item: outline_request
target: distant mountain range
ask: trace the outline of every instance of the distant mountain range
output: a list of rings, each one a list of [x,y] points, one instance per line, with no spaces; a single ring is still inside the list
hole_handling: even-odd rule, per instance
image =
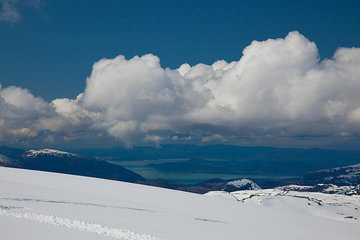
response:
[[[77,154],[61,151],[50,149],[30,150],[26,150],[4,147],[0,147],[0,166],[19,168],[52,172],[62,173],[93,177],[116,180],[128,182],[138,182],[145,181],[145,178],[121,166],[108,163],[108,162],[91,157],[84,156]]]
[[[305,174],[304,179],[302,182],[304,184],[313,185],[320,182],[323,183],[329,184],[344,185],[356,185],[360,184],[360,164],[356,164],[354,165],[325,169],[308,173],[309,174]]]
[[[177,184],[165,179],[149,180],[117,164],[112,164],[100,157],[80,155],[81,154],[50,149],[28,150],[0,146],[0,166],[46,171],[124,181],[199,193],[205,193],[209,191],[223,190],[229,192],[241,190],[254,190],[262,188],[272,188],[282,186],[297,189],[296,191],[314,191],[331,193],[336,192],[347,192],[356,191],[360,182],[360,164],[351,165],[305,172],[304,178],[270,178],[256,179],[255,183],[247,179],[234,179],[230,180],[218,179],[211,179],[197,184],[189,185]],[[258,165],[259,171],[265,166],[269,166],[269,172],[273,171],[279,161],[283,162],[277,171],[289,172],[289,169],[284,167],[287,158],[284,156],[294,156],[296,152],[303,155],[287,161],[292,172],[295,166],[306,165],[312,161],[304,158],[313,153],[312,160],[316,170],[321,166],[344,165],[358,161],[357,152],[347,152],[327,150],[298,150],[290,149],[288,154],[285,149],[259,148],[238,148],[231,146],[215,146],[204,148],[191,146],[185,147],[180,145],[187,150],[182,156],[186,156],[192,152],[194,148],[212,151],[211,149],[224,149],[224,156],[233,157],[221,161],[213,160],[203,160],[207,163],[211,162],[213,170],[218,163],[225,165],[232,161],[236,162],[232,166],[232,171],[245,171],[249,165],[255,169],[257,163],[264,163]],[[200,159],[188,161],[169,163],[170,169],[180,164],[187,169],[194,171],[202,171],[204,165]],[[160,152],[151,148],[138,148],[141,153],[136,153],[144,157],[147,151],[150,157],[155,157],[154,152]],[[175,148],[167,146],[164,150],[167,157],[171,157],[170,152]],[[335,161],[327,164],[325,160],[332,161],[331,153],[339,158]],[[124,154],[128,154],[135,150],[125,150]],[[323,154],[325,159],[315,160]],[[206,156],[210,153],[203,153],[196,156]],[[214,157],[220,157],[219,153],[214,153]],[[299,173],[303,173],[305,169],[299,169]],[[226,172],[227,168],[223,166],[222,170]],[[344,185],[349,187],[337,188]],[[176,153],[173,157],[180,157]],[[195,161],[200,164],[191,164]],[[236,152],[241,155],[236,157]]]

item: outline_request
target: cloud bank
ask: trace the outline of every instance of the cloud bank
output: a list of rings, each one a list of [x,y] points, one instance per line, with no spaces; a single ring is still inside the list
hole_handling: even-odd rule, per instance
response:
[[[0,141],[27,141],[34,139],[51,142],[81,139],[95,142],[102,138],[113,139],[127,145],[150,143],[155,144],[178,141],[201,141],[206,142],[221,141],[231,143],[255,140],[265,143],[281,139],[314,138],[324,137],[328,139],[347,138],[358,138],[360,131],[360,48],[338,48],[332,58],[320,61],[317,46],[298,32],[291,32],[284,38],[254,41],[244,50],[240,60],[229,63],[221,60],[210,65],[200,64],[192,66],[184,64],[177,69],[162,68],[158,57],[150,54],[130,59],[119,56],[113,59],[102,59],[94,64],[91,74],[86,81],[86,89],[75,99],[56,99],[49,103],[38,97],[34,97],[28,90],[12,86],[0,89]]]

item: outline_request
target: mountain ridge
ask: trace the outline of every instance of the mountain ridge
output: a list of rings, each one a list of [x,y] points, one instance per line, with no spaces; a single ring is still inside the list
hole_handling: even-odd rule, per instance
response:
[[[0,165],[7,167],[11,167],[52,172],[71,174],[83,176],[95,177],[107,179],[118,180],[129,182],[141,182],[146,180],[145,178],[121,166],[108,163],[107,161],[100,160],[95,158],[67,152],[51,149],[25,150],[22,151],[18,149],[2,148],[6,150],[0,153],[3,157],[0,156]],[[9,154],[9,157],[3,154]]]

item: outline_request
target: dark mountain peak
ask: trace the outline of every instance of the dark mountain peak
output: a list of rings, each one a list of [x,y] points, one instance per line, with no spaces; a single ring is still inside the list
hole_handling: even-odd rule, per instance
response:
[[[45,171],[85,176],[130,182],[137,182],[146,181],[143,177],[119,165],[112,164],[106,161],[100,160],[93,157],[89,157],[69,152],[66,152],[54,149],[49,149],[29,150],[27,151],[8,148],[2,148],[5,150],[0,152],[0,166],[21,168],[35,170]]]
[[[33,158],[36,157],[45,155],[46,156],[66,157],[75,157],[80,155],[73,153],[71,153],[54,149],[50,149],[46,148],[44,149],[34,150],[30,150],[26,151],[23,153],[23,157]]]
[[[257,184],[252,181],[248,179],[243,178],[243,179],[234,180],[227,183],[222,189],[222,191],[231,192],[243,190],[257,190],[261,189]]]

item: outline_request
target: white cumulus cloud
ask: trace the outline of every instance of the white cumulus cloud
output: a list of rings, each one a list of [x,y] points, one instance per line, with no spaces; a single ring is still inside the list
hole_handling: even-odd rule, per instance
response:
[[[284,38],[255,41],[245,48],[239,60],[230,63],[220,60],[211,65],[199,64],[192,66],[185,63],[175,70],[161,67],[159,58],[151,54],[127,59],[122,55],[112,59],[102,59],[95,63],[91,73],[86,82],[86,87],[77,99],[56,99],[49,103],[33,96],[29,91],[15,87],[8,87],[0,90],[0,131],[4,132],[6,128],[17,129],[6,133],[18,137],[22,134],[28,138],[42,136],[48,140],[56,140],[55,135],[63,135],[64,139],[83,138],[106,135],[128,145],[151,142],[156,143],[178,141],[180,135],[183,140],[208,142],[215,141],[237,142],[241,139],[263,139],[264,143],[281,138],[289,139],[304,136],[310,137],[345,138],[359,136],[360,129],[360,48],[339,48],[331,59],[320,60],[316,45],[298,32],[291,32]]]

